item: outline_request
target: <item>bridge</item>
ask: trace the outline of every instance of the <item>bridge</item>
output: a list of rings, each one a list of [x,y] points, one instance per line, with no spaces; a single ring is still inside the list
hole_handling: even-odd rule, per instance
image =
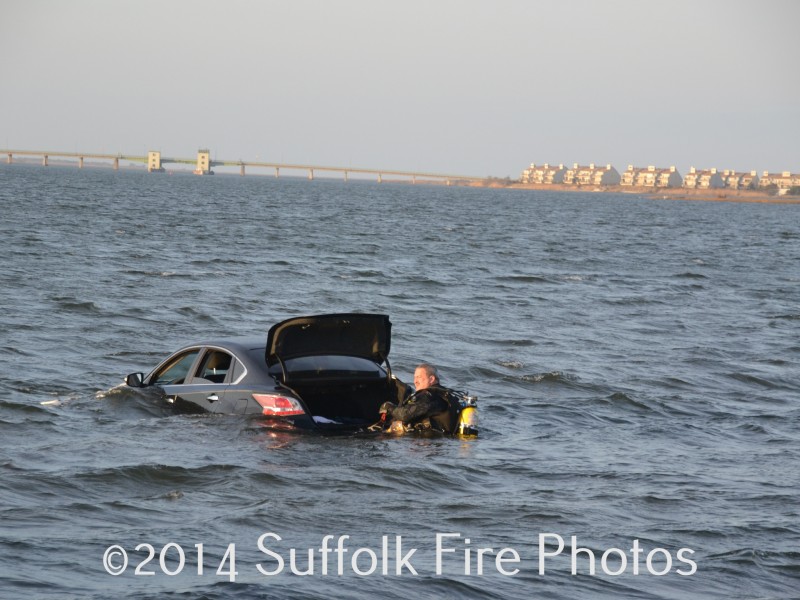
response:
[[[483,181],[483,177],[388,169],[382,169],[313,165],[309,164],[235,160],[222,160],[212,159],[210,151],[206,149],[198,150],[196,158],[163,157],[159,151],[149,151],[146,156],[118,154],[50,151],[41,150],[0,150],[0,156],[5,154],[7,163],[12,164],[15,157],[30,157],[41,158],[42,166],[48,166],[50,159],[76,159],[79,168],[83,168],[85,160],[94,160],[111,161],[114,169],[119,170],[120,161],[135,163],[142,163],[147,166],[148,172],[165,172],[164,164],[182,164],[195,166],[193,173],[200,175],[214,175],[213,167],[235,167],[243,177],[250,168],[272,170],[277,179],[282,172],[297,171],[307,173],[308,179],[313,180],[318,173],[340,173],[346,182],[352,174],[376,176],[378,183],[382,183],[385,177],[398,177],[415,184],[419,181],[442,183],[449,185],[465,184]]]

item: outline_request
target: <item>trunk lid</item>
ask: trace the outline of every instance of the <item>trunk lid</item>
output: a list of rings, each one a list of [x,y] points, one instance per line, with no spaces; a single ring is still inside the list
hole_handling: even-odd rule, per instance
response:
[[[266,349],[266,361],[269,366],[297,357],[317,355],[337,355],[354,356],[368,359],[380,364],[387,358],[390,350],[391,324],[387,315],[372,314],[348,313],[346,314],[331,314],[291,318],[272,326],[268,334]]]

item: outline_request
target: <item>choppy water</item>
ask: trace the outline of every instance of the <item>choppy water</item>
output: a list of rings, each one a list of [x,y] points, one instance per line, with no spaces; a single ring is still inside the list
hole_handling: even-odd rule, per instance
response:
[[[654,200],[622,195],[564,194],[292,179],[176,176],[1,164],[0,378],[0,597],[5,598],[757,598],[800,598],[800,341],[800,207]],[[147,397],[131,397],[115,387],[127,372],[147,370],[169,352],[199,336],[259,333],[288,316],[337,311],[388,312],[394,324],[391,365],[405,381],[422,358],[440,365],[445,383],[480,396],[482,434],[478,440],[279,436],[241,418],[164,416]],[[104,569],[104,553],[114,544],[128,552],[129,567],[117,577]],[[319,552],[327,535],[347,549],[338,575],[338,554]],[[587,551],[576,555],[576,576],[571,573],[572,540],[596,553],[593,576]],[[540,575],[540,534],[549,534],[543,551],[555,554],[559,535],[566,543],[560,556],[545,557]],[[306,571],[312,551],[313,575],[292,575],[289,548],[297,549],[295,570]],[[437,574],[437,533],[441,534],[441,572]],[[478,574],[478,548],[486,548],[482,572]],[[397,559],[398,535],[407,566]],[[111,550],[110,568],[122,564]]]

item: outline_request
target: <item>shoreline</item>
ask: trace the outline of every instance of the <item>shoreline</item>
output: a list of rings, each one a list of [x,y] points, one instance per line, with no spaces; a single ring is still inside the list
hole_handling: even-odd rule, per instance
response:
[[[491,178],[470,181],[454,179],[450,182],[420,178],[415,181],[383,177],[382,183],[395,184],[450,185],[464,187],[498,189],[546,191],[560,193],[589,193],[629,195],[655,200],[752,203],[793,205],[800,204],[800,195],[780,195],[761,190],[739,190],[723,188],[709,189],[675,188],[655,188],[636,186],[606,185],[577,185],[521,183]],[[86,161],[85,168],[113,169],[111,164],[102,162]],[[56,159],[49,162],[50,167],[74,167],[76,162]],[[146,171],[146,166],[134,164],[119,165],[119,170],[127,170]],[[29,166],[41,165],[40,161],[22,158],[13,163]],[[191,169],[178,169],[168,171],[170,175],[174,173],[192,173]],[[290,178],[306,178],[299,175],[283,175]],[[369,181],[369,179],[353,178],[354,181]],[[235,173],[222,171],[221,175],[232,175]],[[320,179],[337,179],[322,175]],[[257,173],[250,176],[269,176]]]
[[[629,194],[656,200],[672,200],[718,202],[762,203],[777,204],[800,204],[800,196],[778,195],[764,191],[756,190],[710,189],[666,188],[649,188],[612,185],[600,186],[574,186],[559,184],[531,184],[513,183],[505,186],[497,185],[488,187],[506,187],[507,189],[547,191],[571,193],[600,193]]]

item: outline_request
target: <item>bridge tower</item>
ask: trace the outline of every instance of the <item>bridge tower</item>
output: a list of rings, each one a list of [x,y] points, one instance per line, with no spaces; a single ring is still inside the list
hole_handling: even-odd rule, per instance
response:
[[[193,174],[204,175],[210,175],[214,173],[211,170],[211,161],[210,150],[206,149],[199,149],[197,155],[197,159],[196,168]]]
[[[148,172],[156,172],[161,173],[165,171],[161,163],[161,155],[160,151],[148,151]]]

